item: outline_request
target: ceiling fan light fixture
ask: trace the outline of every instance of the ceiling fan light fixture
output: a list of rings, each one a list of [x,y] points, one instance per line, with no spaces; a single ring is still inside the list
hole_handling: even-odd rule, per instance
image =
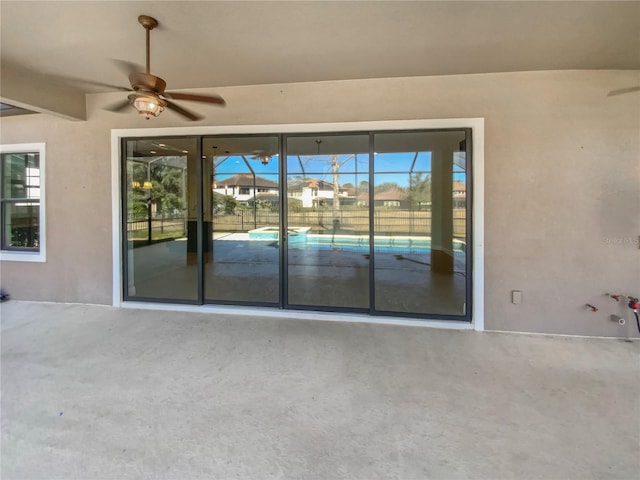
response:
[[[148,120],[150,118],[159,116],[168,103],[161,98],[149,95],[131,95],[132,99],[132,104],[139,114],[141,116]]]

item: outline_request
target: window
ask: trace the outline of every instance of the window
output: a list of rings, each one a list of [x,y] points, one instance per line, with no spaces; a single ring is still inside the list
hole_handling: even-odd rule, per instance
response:
[[[44,144],[0,145],[0,260],[45,262],[44,178],[44,171],[45,151]]]

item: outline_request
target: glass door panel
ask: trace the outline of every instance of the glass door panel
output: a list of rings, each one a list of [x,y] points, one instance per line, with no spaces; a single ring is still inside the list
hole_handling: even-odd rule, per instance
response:
[[[465,316],[467,295],[466,220],[466,196],[465,131],[438,132],[407,132],[374,134],[374,140],[373,207],[374,211],[375,279],[375,311],[385,312]]]
[[[286,139],[287,165],[287,295],[286,304],[294,306],[308,306],[353,309],[369,309],[369,263],[370,249],[369,228],[369,212],[366,200],[369,180],[369,135],[316,135],[312,136],[291,136]]]
[[[207,243],[204,248],[204,285],[205,301],[256,304],[280,304],[280,241],[279,144],[277,136],[233,136],[205,138],[203,142],[204,216],[203,222]]]
[[[196,227],[198,206],[197,159],[197,140],[192,138],[126,140],[125,184],[126,200],[125,228],[126,256],[126,273],[125,298],[139,298],[192,301],[198,300],[197,247]]]

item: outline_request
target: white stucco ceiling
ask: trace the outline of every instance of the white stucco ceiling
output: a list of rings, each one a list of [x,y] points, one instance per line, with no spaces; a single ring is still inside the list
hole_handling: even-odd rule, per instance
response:
[[[112,60],[116,59],[145,64],[145,32],[136,19],[141,14],[152,15],[161,25],[151,32],[151,72],[166,79],[169,90],[241,85],[351,79],[559,69],[640,69],[640,2],[537,2],[503,1],[494,2],[362,1],[224,2],[152,1],[52,1],[40,2],[4,0],[0,2],[1,37],[0,52],[4,68],[127,86],[127,78]],[[108,89],[80,85],[85,92],[108,91]]]

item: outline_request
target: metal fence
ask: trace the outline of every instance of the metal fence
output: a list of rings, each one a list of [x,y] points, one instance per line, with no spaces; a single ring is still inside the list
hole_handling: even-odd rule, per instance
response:
[[[186,217],[182,216],[165,218],[164,217],[152,218],[150,223],[147,219],[142,219],[129,220],[127,223],[128,240],[139,240],[143,239],[152,240],[159,240],[165,238],[173,238],[185,235],[187,231]]]
[[[432,212],[423,210],[380,209],[373,212],[373,231],[382,234],[414,234],[431,235]],[[216,214],[213,219],[214,229],[218,231],[243,232],[263,227],[279,225],[279,213],[267,210],[250,210],[238,209],[234,214]],[[153,218],[150,225],[147,219],[130,220],[127,226],[130,239],[148,239],[150,231],[152,240],[183,235],[187,232],[186,217],[181,216],[168,218]],[[311,227],[312,232],[333,231],[334,225],[333,213],[329,210],[318,210],[316,211],[292,212],[288,215],[288,226],[302,226]],[[370,231],[369,220],[369,212],[365,210],[340,210],[337,216],[338,223],[336,226],[342,231],[357,234],[366,234]],[[464,238],[466,234],[466,211],[462,209],[454,209],[452,213],[453,237]]]

